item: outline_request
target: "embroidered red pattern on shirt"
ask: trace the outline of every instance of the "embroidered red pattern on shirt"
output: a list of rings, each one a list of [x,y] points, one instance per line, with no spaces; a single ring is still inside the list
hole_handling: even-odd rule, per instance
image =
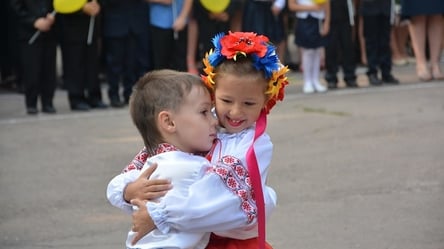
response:
[[[153,154],[149,154],[145,147],[138,153],[132,161],[123,171],[123,173],[133,170],[138,169],[136,170],[141,170],[143,167],[148,158],[161,153],[173,151],[177,151],[178,149],[174,146],[170,144],[164,143],[162,143],[158,145]]]
[[[257,211],[254,197],[254,193],[252,188],[249,174],[247,169],[243,166],[241,161],[235,157],[227,155],[229,156],[223,156],[213,167],[211,171],[219,175],[227,187],[235,194],[240,198],[241,202],[241,208],[247,217],[247,222],[250,223],[255,219],[257,215]]]

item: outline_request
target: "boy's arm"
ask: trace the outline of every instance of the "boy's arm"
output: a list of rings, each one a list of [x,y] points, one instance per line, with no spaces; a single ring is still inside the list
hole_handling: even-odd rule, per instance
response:
[[[256,208],[254,199],[249,186],[249,179],[242,174],[246,169],[245,156],[248,146],[252,141],[251,137],[246,137],[247,142],[245,148],[233,147],[232,153],[240,158],[240,160],[233,156],[224,156],[215,166],[213,171],[207,174],[201,179],[192,184],[190,188],[187,196],[173,195],[171,193],[164,197],[160,203],[147,203],[148,212],[159,230],[165,233],[172,229],[176,229],[181,231],[198,232],[217,232],[224,231],[233,238],[244,239],[257,236],[256,223]],[[272,153],[272,145],[268,135],[259,137],[257,142],[259,146],[254,145],[259,164],[261,173],[267,217],[276,205],[276,195],[273,189],[269,188],[265,184]]]
[[[158,166],[155,163],[141,173],[140,171],[147,160],[148,154],[144,147],[135,157],[130,164],[123,169],[123,173],[113,178],[108,185],[107,190],[107,198],[111,204],[128,212],[131,212],[131,208],[130,201],[133,199],[147,200],[147,201],[164,196],[172,187],[170,181],[166,179],[148,179]]]

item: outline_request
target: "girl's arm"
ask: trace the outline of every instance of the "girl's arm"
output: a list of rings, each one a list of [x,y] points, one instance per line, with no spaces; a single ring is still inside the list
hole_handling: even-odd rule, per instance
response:
[[[330,11],[331,7],[330,2],[329,0],[326,0],[325,4],[323,4],[324,7],[325,17],[322,30],[321,29],[321,34],[322,36],[326,36],[329,32],[330,28],[331,10]]]

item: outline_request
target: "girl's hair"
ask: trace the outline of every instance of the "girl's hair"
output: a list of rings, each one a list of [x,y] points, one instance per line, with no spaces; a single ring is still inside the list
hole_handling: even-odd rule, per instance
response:
[[[263,79],[267,82],[264,93],[267,97],[264,110],[267,115],[277,102],[284,99],[285,92],[284,87],[289,84],[286,74],[289,71],[287,66],[282,65],[277,55],[275,46],[271,44],[266,36],[258,35],[253,32],[230,32],[227,34],[222,33],[216,34],[212,41],[214,48],[209,51],[205,56],[203,60],[204,65],[202,78],[205,84],[213,91],[216,87],[216,79],[220,73],[227,73],[240,76],[247,75],[251,76],[258,75],[257,80]]]
[[[214,81],[215,90],[217,87],[217,82],[218,78],[226,74],[228,74],[240,77],[250,77],[258,82],[263,84],[264,95],[268,85],[268,81],[262,71],[255,68],[252,62],[252,60],[249,56],[245,57],[240,56],[236,61],[232,60],[226,60],[220,63],[214,70],[215,74]]]
[[[157,126],[157,117],[160,112],[165,110],[174,111],[178,111],[185,98],[191,91],[193,87],[200,87],[207,89],[199,77],[188,73],[165,69],[163,70],[157,70],[147,73],[138,80],[133,89],[129,104],[130,109],[130,113],[132,120],[142,137],[146,148],[149,153],[153,153],[158,145],[164,141]]]

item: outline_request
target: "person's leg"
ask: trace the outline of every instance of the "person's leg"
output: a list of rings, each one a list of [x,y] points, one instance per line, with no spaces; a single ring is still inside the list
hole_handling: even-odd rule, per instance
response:
[[[313,63],[314,49],[311,49],[301,48],[302,57],[303,77],[304,83],[303,88],[303,92],[306,93],[313,93],[314,89],[312,81],[312,67]]]
[[[348,23],[344,23],[344,25],[341,25],[339,39],[340,49],[339,49],[342,53],[342,66],[344,77],[345,82],[347,87],[357,87],[356,78],[356,68],[355,53],[355,49],[352,37],[352,27]]]
[[[325,49],[325,60],[326,70],[324,78],[327,82],[329,89],[333,89],[337,88],[338,78],[337,80],[338,66],[339,61],[338,58],[338,53],[340,40],[339,36],[339,32],[341,24],[332,23],[330,26],[329,41]]]
[[[96,39],[93,39],[91,44],[84,47],[86,56],[85,55],[86,60],[82,62],[85,69],[85,76],[87,95],[87,103],[93,108],[105,108],[108,106],[103,103],[102,98],[101,87],[99,77],[99,58],[98,43]]]
[[[408,25],[404,23],[402,23],[395,29],[398,44],[397,45],[401,58],[409,62],[409,54],[407,50],[407,44],[409,37]]]
[[[364,31],[364,19],[361,15],[358,19],[359,20],[358,27],[358,37],[360,48],[360,61],[363,65],[367,65],[367,56],[365,44]]]
[[[38,97],[39,93],[39,87],[40,64],[42,63],[41,52],[40,45],[41,47],[41,41],[37,40],[33,45],[29,45],[27,41],[20,42],[20,48],[21,54],[20,61],[22,72],[21,83],[24,87],[25,103],[27,110],[28,114],[34,114],[38,113],[37,104]]]
[[[311,73],[312,77],[312,84],[316,91],[319,92],[324,92],[328,89],[320,83],[320,68],[323,48],[321,47],[313,50],[312,63]]]
[[[106,67],[108,86],[108,96],[112,107],[122,107],[123,103],[120,99],[119,92],[119,88],[120,82],[123,72],[123,63],[126,48],[125,45],[125,37],[105,37],[104,40],[106,44],[105,58],[106,60]]]
[[[365,45],[367,57],[367,73],[369,80],[370,85],[381,85],[381,82],[378,77],[378,68],[380,61],[379,56],[379,34],[380,30],[379,23],[379,16],[364,16],[364,29],[363,29],[365,41]]]
[[[390,47],[390,39],[391,25],[389,16],[382,15],[378,17],[379,22],[378,27],[379,27],[378,48],[379,67],[380,67],[382,79],[385,83],[397,83],[397,80],[393,77],[392,72],[392,63]]]
[[[431,76],[427,66],[427,62],[425,53],[426,31],[426,16],[413,16],[410,21],[409,28],[410,35],[415,56],[416,60],[416,66],[417,76],[422,80],[427,81],[431,79]]]
[[[85,92],[86,88],[85,80],[86,72],[86,65],[84,65],[85,60],[86,62],[85,52],[82,47],[86,46],[82,43],[79,42],[71,41],[69,42],[64,42],[61,47],[62,49],[62,57],[64,84],[68,93],[68,99],[70,106],[71,110],[85,110],[85,111],[89,109],[89,105],[86,104]]]
[[[392,61],[395,66],[402,66],[407,64],[407,62],[403,56],[401,55],[401,51],[399,46],[400,44],[398,34],[398,30],[399,26],[395,25],[396,26],[392,26],[390,33],[390,48],[392,56]]]
[[[56,41],[49,38],[45,45],[43,53],[43,62],[40,66],[42,67],[41,72],[42,70],[41,93],[42,111],[46,113],[55,113],[56,111],[53,105],[53,100],[56,87]]]
[[[427,35],[429,43],[430,59],[431,69],[432,75],[434,79],[443,79],[444,77],[441,71],[440,66],[441,49],[443,33],[443,20],[442,15],[435,15],[427,17]]]

